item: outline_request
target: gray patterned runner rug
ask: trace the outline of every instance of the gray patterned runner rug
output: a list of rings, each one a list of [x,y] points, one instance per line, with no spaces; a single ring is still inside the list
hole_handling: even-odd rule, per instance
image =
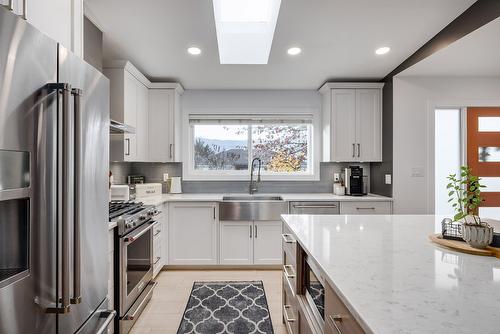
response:
[[[262,281],[243,281],[241,282],[195,282],[177,333],[182,334],[188,333],[205,334],[240,334],[255,333],[274,334],[265,293]]]

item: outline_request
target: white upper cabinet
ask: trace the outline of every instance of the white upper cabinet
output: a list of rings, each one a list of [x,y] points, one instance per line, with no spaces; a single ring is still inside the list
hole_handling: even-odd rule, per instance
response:
[[[26,16],[26,20],[36,28],[83,59],[83,0],[52,0],[48,1],[34,0],[12,0],[13,12],[21,16]],[[0,4],[8,6],[10,0],[0,0]]]
[[[149,111],[149,80],[140,73],[130,62],[124,61],[114,61],[105,63],[103,71],[110,81],[110,108],[111,106],[110,119],[124,123],[135,128],[135,133],[131,134],[113,134],[109,137],[111,141],[110,152],[111,161],[149,161],[149,139],[148,135]]]
[[[356,162],[371,162],[382,161],[382,93],[383,83],[327,83],[319,90],[323,95],[323,161]]]
[[[149,92],[149,161],[154,162],[181,162],[180,140],[181,132],[180,97],[183,92],[183,88],[180,84],[172,83],[152,83]]]

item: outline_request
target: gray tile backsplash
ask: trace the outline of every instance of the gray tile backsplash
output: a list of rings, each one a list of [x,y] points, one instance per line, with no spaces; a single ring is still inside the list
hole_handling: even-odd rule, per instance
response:
[[[363,169],[364,175],[368,175],[368,186],[370,183],[369,177],[370,173],[370,163],[365,163],[358,164],[352,163],[320,163],[320,181],[262,181],[259,185],[259,193],[332,193],[333,177],[333,173],[341,173],[344,168],[350,165],[360,165]],[[171,176],[182,176],[182,163],[154,163],[132,162],[113,162],[110,166],[114,179],[114,184],[127,183],[127,175],[144,175],[147,182],[163,183],[163,192],[167,192],[167,185],[163,180],[163,174],[167,173]],[[248,181],[182,181],[182,189],[184,193],[244,193],[248,192]]]

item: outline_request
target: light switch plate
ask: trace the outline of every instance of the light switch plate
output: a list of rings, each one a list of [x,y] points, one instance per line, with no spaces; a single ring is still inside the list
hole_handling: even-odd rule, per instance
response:
[[[168,173],[164,173],[163,176],[163,181],[166,182],[168,181],[169,175]]]
[[[385,184],[387,185],[391,185],[392,183],[392,175],[390,174],[385,174]]]

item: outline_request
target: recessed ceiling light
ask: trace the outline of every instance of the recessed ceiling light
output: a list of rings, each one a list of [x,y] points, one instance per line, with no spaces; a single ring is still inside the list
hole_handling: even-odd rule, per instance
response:
[[[301,48],[297,47],[292,47],[288,49],[287,52],[290,55],[294,55],[292,56],[300,54],[302,52]]]
[[[188,53],[192,55],[197,55],[201,54],[201,49],[197,47],[189,47],[187,50]]]
[[[378,55],[383,55],[389,52],[390,51],[390,47],[381,47],[377,49],[376,49],[375,53]]]

